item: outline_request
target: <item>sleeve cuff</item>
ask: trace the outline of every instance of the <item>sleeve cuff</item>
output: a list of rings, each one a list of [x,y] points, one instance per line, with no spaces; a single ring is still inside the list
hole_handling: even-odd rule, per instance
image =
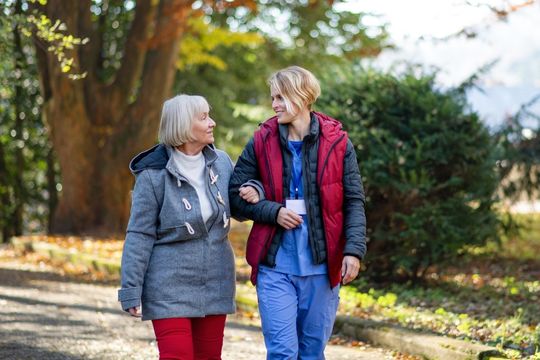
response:
[[[256,189],[259,195],[259,201],[264,200],[266,199],[264,189],[262,183],[259,181],[251,179],[252,180],[249,180],[240,186],[241,187],[250,186]]]
[[[142,293],[142,287],[133,287],[129,288],[123,288],[118,290],[118,301],[124,302],[127,301],[131,300],[135,300],[139,301],[141,297]]]
[[[279,212],[284,206],[279,204],[276,211],[275,215],[274,222],[276,225],[279,225],[277,221],[279,213]]]
[[[128,309],[135,307],[139,307],[140,305],[140,300],[130,300],[128,301],[123,301],[121,302],[121,306],[124,311],[128,311]]]
[[[363,261],[364,256],[359,255],[359,254],[344,252],[343,256],[353,256],[357,258],[361,261]]]
[[[132,288],[124,288],[118,290],[118,301],[120,301],[122,309],[126,311],[131,308],[135,307],[140,306],[140,299],[142,292],[142,287],[134,287]]]

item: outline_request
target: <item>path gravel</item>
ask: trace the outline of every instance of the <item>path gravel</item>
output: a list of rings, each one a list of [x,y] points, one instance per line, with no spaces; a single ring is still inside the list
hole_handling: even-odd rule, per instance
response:
[[[34,359],[45,360],[68,359],[72,360],[87,359],[112,360],[123,359],[157,359],[157,351],[150,323],[131,318],[121,311],[116,300],[116,288],[112,286],[89,284],[82,284],[68,280],[54,273],[35,266],[2,260],[0,266],[0,359]],[[265,359],[265,352],[260,327],[243,324],[240,318],[231,315],[226,326],[223,360]],[[326,356],[329,360],[344,360],[349,359],[368,360],[393,359],[389,352],[376,348],[360,349],[356,347],[331,345],[327,347]]]

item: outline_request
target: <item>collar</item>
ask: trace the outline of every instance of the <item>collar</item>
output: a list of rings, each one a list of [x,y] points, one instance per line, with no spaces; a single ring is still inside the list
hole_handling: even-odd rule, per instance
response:
[[[310,126],[309,133],[304,137],[303,141],[309,143],[315,142],[318,138],[320,127],[319,121],[316,115],[312,112],[310,112]],[[288,141],[288,134],[289,126],[286,124],[279,124],[279,132],[280,140],[282,145],[286,145]]]

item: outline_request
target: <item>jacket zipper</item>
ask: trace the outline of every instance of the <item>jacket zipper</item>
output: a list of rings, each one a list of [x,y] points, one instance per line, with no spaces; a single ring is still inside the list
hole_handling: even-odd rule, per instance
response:
[[[273,236],[275,234],[275,230],[272,230],[265,241],[264,248],[264,253],[261,253],[261,254],[258,260],[258,264],[262,263],[263,258],[267,256],[269,248],[270,247]],[[269,174],[269,180],[270,189],[273,195],[273,198],[276,199],[276,193],[275,186],[273,181],[273,177]],[[270,163],[268,157],[269,152],[265,151],[265,155],[264,156],[267,168],[270,174],[271,174],[270,167]],[[261,140],[263,141],[267,140],[265,136],[265,140]],[[264,142],[263,143],[264,146]]]
[[[273,178],[270,174],[269,178],[271,187],[272,195],[273,193],[273,198],[276,199],[276,195],[275,186],[273,180]],[[266,165],[269,172],[271,175],[270,167],[270,163],[268,157],[268,152],[265,151],[265,153],[266,153],[264,157],[265,157]]]
[[[305,193],[304,200],[309,198],[313,195],[310,191],[310,183],[309,178],[311,173],[309,166],[309,151],[307,148],[307,144],[304,144],[302,154],[303,152],[303,159],[302,163],[303,169],[303,176],[302,178],[306,177],[307,187],[304,188],[304,195]],[[319,260],[320,248],[318,243],[315,241],[313,236],[308,235],[311,240],[310,244],[314,250],[312,248],[312,256],[318,264]],[[306,210],[308,221],[311,220],[310,213],[311,215],[311,208],[308,206],[306,206]],[[308,234],[313,230],[308,229]],[[315,173],[315,177],[317,176]]]
[[[322,184],[322,179],[330,154],[334,148],[345,136],[345,134],[344,134],[340,136],[340,138],[333,143],[332,144],[329,150],[322,168],[321,171],[321,173],[319,179],[319,185]]]
[[[332,144],[329,150],[326,158],[323,164],[323,167],[322,167],[319,179],[319,185],[322,184],[322,178],[324,174],[325,169],[328,162],[329,157],[331,153],[337,144],[342,141],[342,140],[345,136],[345,134],[343,134],[333,143]],[[317,259],[317,261],[320,261],[320,259]],[[322,206],[324,205],[322,204],[321,204]]]

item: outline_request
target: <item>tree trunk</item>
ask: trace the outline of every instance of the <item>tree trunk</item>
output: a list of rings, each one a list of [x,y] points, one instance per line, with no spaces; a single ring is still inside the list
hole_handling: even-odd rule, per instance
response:
[[[22,105],[24,101],[24,92],[21,79],[18,79],[14,85],[15,115],[15,125],[14,129],[16,133],[15,138],[17,145],[15,148],[15,168],[13,185],[14,189],[14,207],[12,220],[14,235],[17,236],[21,235],[23,231],[23,211],[26,200],[26,190],[24,187],[23,175],[25,167],[23,152],[24,139],[23,138],[23,114]],[[14,48],[14,68],[16,73],[24,74],[23,67],[26,63],[23,51],[19,26],[18,25],[13,28]],[[20,0],[15,3],[15,14],[21,14],[21,2]]]
[[[9,212],[10,197],[9,194],[10,183],[8,171],[5,159],[5,153],[3,144],[0,141],[0,197],[1,205],[0,209],[2,212],[0,220],[1,231],[2,235],[2,242],[7,242],[13,233],[13,227],[10,221],[7,220],[12,216]]]
[[[45,12],[53,22],[58,19],[66,24],[68,32],[78,37],[91,39],[90,43],[69,54],[73,59],[78,72],[87,72],[88,76],[84,80],[73,81],[62,73],[56,57],[40,46],[36,47],[44,104],[43,113],[44,119],[50,130],[51,140],[60,165],[62,188],[51,228],[53,233],[70,233],[108,235],[122,233],[125,229],[129,213],[130,191],[134,180],[128,169],[128,162],[136,154],[155,142],[162,102],[170,95],[175,69],[175,61],[185,21],[191,9],[191,1],[165,0],[137,0],[135,17],[127,38],[122,64],[113,81],[106,84],[96,78],[100,50],[99,29],[90,20],[90,0],[76,1],[48,0]],[[132,102],[132,95],[136,93],[136,100]]]
[[[55,161],[54,152],[52,148],[50,148],[47,154],[47,180],[48,202],[48,211],[47,232],[52,234],[52,227],[54,216],[55,211],[57,207],[58,201],[58,192],[56,187],[57,181],[55,166]]]

